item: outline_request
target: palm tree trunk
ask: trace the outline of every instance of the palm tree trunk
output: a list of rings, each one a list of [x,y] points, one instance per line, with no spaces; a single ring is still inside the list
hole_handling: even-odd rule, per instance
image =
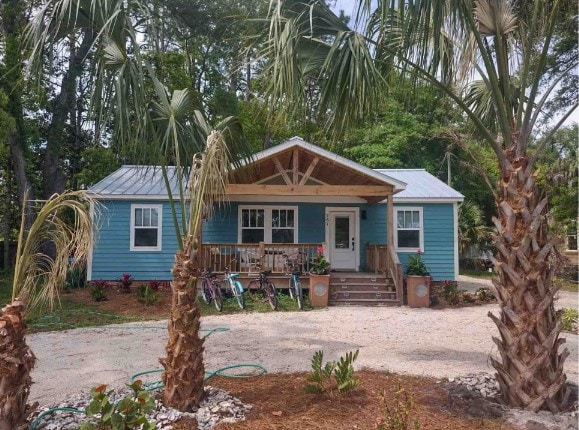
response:
[[[28,427],[26,419],[35,406],[28,406],[27,402],[31,386],[31,378],[30,373],[34,366],[36,358],[26,343],[25,337],[26,327],[23,314],[25,306],[21,301],[15,301],[3,308],[0,314],[0,430],[20,430]]]
[[[165,385],[164,400],[166,405],[182,411],[190,411],[194,406],[198,406],[204,395],[204,388],[203,339],[199,338],[200,318],[200,311],[198,306],[196,286],[198,267],[196,253],[190,254],[191,244],[188,240],[184,245],[184,251],[177,252],[172,272],[174,278],[171,283],[172,293],[172,307],[170,319],[168,325],[168,340],[166,348],[167,356],[160,360],[165,370],[161,377]]]
[[[544,408],[557,412],[564,408],[569,395],[563,365],[570,352],[565,348],[560,354],[558,349],[566,340],[559,338],[561,323],[554,312],[553,298],[558,288],[552,284],[553,269],[549,264],[549,255],[556,242],[549,234],[545,214],[547,198],[540,200],[534,174],[527,167],[528,157],[515,158],[514,154],[507,153],[511,166],[501,168],[502,179],[497,200],[499,217],[492,219],[498,231],[494,238],[497,251],[495,264],[499,280],[493,281],[495,293],[501,308],[499,318],[489,312],[490,317],[499,328],[500,338],[493,337],[502,360],[491,358],[506,404],[534,411]]]

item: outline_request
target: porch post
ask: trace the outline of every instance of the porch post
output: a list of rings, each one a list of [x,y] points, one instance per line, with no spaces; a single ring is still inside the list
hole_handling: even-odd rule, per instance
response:
[[[394,217],[393,198],[392,194],[387,197],[387,247],[394,247]]]

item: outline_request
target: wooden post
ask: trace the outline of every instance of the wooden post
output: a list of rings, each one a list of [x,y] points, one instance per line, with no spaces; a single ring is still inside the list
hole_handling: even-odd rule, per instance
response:
[[[262,271],[267,269],[265,266],[265,243],[263,242],[259,242],[259,262]]]
[[[388,247],[392,247],[394,250],[394,217],[393,198],[392,194],[387,197],[387,243]]]

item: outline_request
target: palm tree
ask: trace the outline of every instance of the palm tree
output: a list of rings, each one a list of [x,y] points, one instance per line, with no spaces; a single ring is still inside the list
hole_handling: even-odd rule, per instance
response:
[[[485,245],[489,237],[490,229],[484,225],[482,213],[481,209],[472,201],[465,201],[458,207],[458,226],[459,252],[462,256],[467,252],[469,247],[473,245]]]
[[[243,139],[239,138],[240,127],[232,117],[226,119],[212,129],[200,112],[192,109],[193,99],[187,89],[175,90],[171,95],[158,79],[147,58],[155,44],[148,45],[148,51],[141,52],[142,32],[147,24],[158,17],[158,4],[139,0],[48,0],[27,29],[27,46],[30,53],[29,68],[33,76],[41,76],[44,59],[50,58],[49,52],[61,45],[67,34],[86,32],[87,28],[94,39],[91,52],[85,61],[92,61],[89,74],[91,109],[96,122],[104,129],[109,126],[114,132],[115,142],[126,150],[137,160],[156,161],[161,167],[167,190],[178,247],[172,273],[172,307],[168,325],[169,337],[166,348],[167,356],[160,360],[165,370],[162,376],[165,385],[164,398],[166,404],[183,411],[187,411],[198,405],[204,394],[203,340],[199,336],[200,314],[197,301],[196,279],[199,273],[198,253],[201,219],[210,215],[215,205],[223,199],[230,169],[240,157],[249,154]]]
[[[364,33],[349,28],[320,0],[271,0],[264,57],[270,60],[267,69],[269,97],[272,103],[298,110],[305,106],[306,86],[313,81],[318,84],[317,119],[325,120],[330,130],[340,132],[356,121],[371,115],[384,88],[396,75],[409,76],[429,83],[446,95],[461,109],[478,138],[493,149],[501,176],[495,194],[498,215],[493,220],[497,231],[493,239],[497,252],[494,263],[499,277],[494,283],[494,293],[500,304],[500,316],[488,313],[499,329],[500,337],[493,337],[501,358],[492,358],[503,397],[508,404],[534,411],[545,408],[555,412],[564,408],[569,394],[562,365],[569,354],[567,349],[559,350],[564,339],[559,338],[561,326],[554,311],[553,297],[558,288],[551,283],[553,270],[547,262],[556,240],[550,236],[545,217],[546,198],[541,200],[534,173],[536,161],[553,135],[578,105],[571,106],[547,132],[539,137],[535,126],[549,97],[558,84],[576,65],[576,61],[542,87],[542,81],[555,27],[560,19],[559,11],[563,0],[491,0],[397,1],[381,2],[359,1],[357,27],[367,26]],[[487,97],[487,115],[483,118],[466,97],[477,80],[482,80]]]
[[[89,208],[94,202],[82,192],[66,192],[59,195],[55,195],[43,205],[29,231],[24,231],[26,208],[22,209],[23,214],[18,244],[12,291],[12,301],[0,311],[0,430],[28,429],[26,419],[33,410],[27,403],[32,383],[30,373],[35,364],[36,358],[26,342],[26,329],[25,316],[34,309],[53,308],[58,299],[58,294],[65,282],[67,269],[73,265],[84,263],[91,247],[92,223]],[[54,257],[50,257],[43,253],[43,246],[46,240],[53,242],[56,253]]]

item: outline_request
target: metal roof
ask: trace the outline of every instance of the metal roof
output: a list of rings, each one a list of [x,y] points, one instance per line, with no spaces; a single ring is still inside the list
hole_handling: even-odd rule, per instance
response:
[[[161,199],[167,198],[167,193],[165,184],[163,179],[161,167],[155,166],[147,166],[123,165],[123,166],[96,184],[88,188],[88,192],[102,197],[121,196],[134,196],[157,197]],[[178,193],[177,180],[174,167],[168,166],[168,173],[169,181],[173,193]]]
[[[378,172],[403,182],[407,184],[407,188],[394,196],[394,202],[427,201],[437,202],[438,201],[455,201],[459,202],[464,200],[464,196],[428,172],[424,169],[374,169]]]

